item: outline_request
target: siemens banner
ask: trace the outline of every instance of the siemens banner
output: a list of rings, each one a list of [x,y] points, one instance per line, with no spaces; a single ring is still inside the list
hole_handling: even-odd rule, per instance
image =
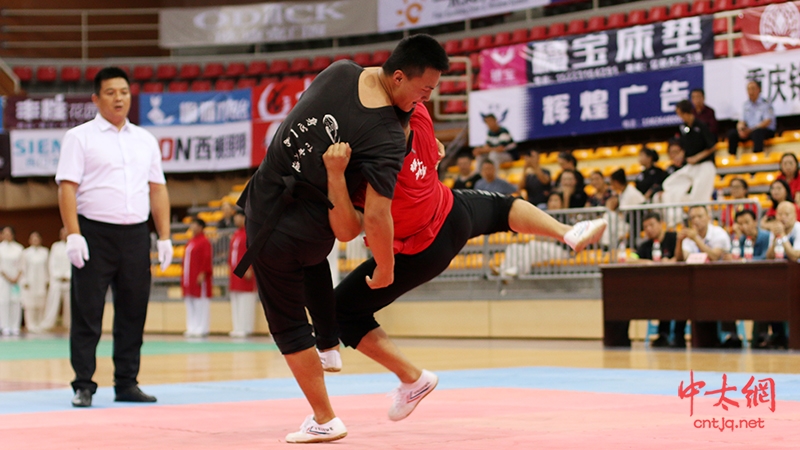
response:
[[[250,88],[228,92],[185,93],[165,94],[146,94],[140,96],[140,124],[157,138],[161,149],[164,172],[208,172],[240,169],[251,167],[251,93]]]
[[[608,132],[628,129],[651,128],[677,125],[680,121],[675,112],[675,106],[680,100],[688,99],[691,89],[703,86],[703,66],[693,66],[684,68],[625,75],[609,78],[542,86],[530,85],[484,91],[475,91],[470,94],[469,103],[470,147],[484,144],[487,131],[481,116],[492,112],[517,141]]]

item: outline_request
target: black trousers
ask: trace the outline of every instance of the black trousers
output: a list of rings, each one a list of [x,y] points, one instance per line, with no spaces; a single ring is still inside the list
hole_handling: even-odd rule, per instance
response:
[[[71,293],[71,319],[70,340],[71,362],[76,375],[72,385],[73,389],[89,389],[94,393],[98,385],[92,380],[96,367],[96,348],[102,332],[102,320],[107,290],[111,286],[114,304],[113,339],[114,383],[117,391],[138,385],[137,378],[140,366],[140,353],[151,285],[149,232],[146,223],[130,225],[118,225],[99,222],[79,216],[81,231],[88,244],[90,258],[80,270],[72,266]]]
[[[257,256],[252,265],[259,293],[271,334],[282,354],[292,354],[312,347],[316,344],[321,349],[333,347],[338,344],[338,328],[336,323],[332,279],[327,257],[333,245],[333,239],[315,240],[312,236],[302,239],[295,238],[276,229]],[[247,219],[246,228],[249,245],[262,225]],[[314,324],[314,328],[309,324],[306,312],[307,305]]]
[[[470,190],[455,190],[452,209],[434,241],[423,251],[413,255],[395,254],[394,282],[389,287],[373,290],[366,284],[365,277],[372,275],[376,266],[374,259],[369,259],[354,270],[336,287],[335,291],[337,320],[341,329],[341,340],[345,345],[355,348],[366,334],[379,326],[374,317],[374,313],[387,306],[403,294],[435,277],[445,270],[470,238],[481,235],[510,230],[508,221],[510,210],[515,198],[487,192]]]
[[[759,153],[763,151],[764,144],[764,140],[769,139],[775,136],[775,132],[773,130],[766,128],[759,128],[752,131],[748,139],[743,140],[752,140],[753,144],[753,153]],[[739,143],[742,139],[740,138],[737,129],[729,130],[728,136],[729,142],[729,153],[732,155],[736,155]]]

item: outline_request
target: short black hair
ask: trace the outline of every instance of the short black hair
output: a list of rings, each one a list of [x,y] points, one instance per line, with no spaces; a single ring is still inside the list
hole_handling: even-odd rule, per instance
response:
[[[239,215],[245,216],[245,212],[242,208],[238,207],[236,207],[234,214],[234,216]]]
[[[201,228],[205,228],[206,226],[206,222],[202,219],[198,217],[193,217],[192,220],[193,223],[197,223]]]
[[[652,211],[644,215],[643,220],[642,218],[642,223],[650,219],[654,219],[658,222],[662,221],[661,215],[658,212]]]
[[[403,71],[408,77],[412,78],[420,76],[429,68],[442,72],[446,72],[449,68],[449,59],[442,45],[434,38],[426,34],[418,34],[402,39],[398,44],[390,56],[382,67],[384,74],[390,75],[397,70]]]
[[[730,185],[732,186],[735,181],[737,181],[741,183],[743,188],[747,191],[749,188],[748,183],[742,178],[738,177],[731,179]]]
[[[643,153],[647,155],[651,160],[654,163],[659,161],[659,156],[656,150],[652,149],[648,147],[643,147],[641,151],[641,153]]]
[[[562,151],[558,154],[558,158],[563,159],[571,163],[576,166],[577,166],[577,160],[574,156],[571,151]]]
[[[673,137],[668,140],[668,147],[673,146],[673,145],[676,146],[681,147],[682,151],[683,149],[680,139],[675,137]]]
[[[592,174],[589,175],[599,175],[603,178],[605,178],[600,170],[596,170],[590,173]]]
[[[458,154],[457,153],[456,159],[467,158],[471,160],[475,159],[474,158],[474,157],[471,153],[467,152],[462,152]]]
[[[482,163],[482,165],[489,164],[493,166],[494,168],[495,164],[493,161],[492,161],[488,159],[485,159]]]
[[[690,93],[691,94],[695,92],[698,92],[705,97],[705,94],[704,89],[700,88],[695,88],[691,90]]]
[[[748,215],[754,220],[756,220],[756,216],[754,212],[748,209],[744,209],[740,211],[735,215],[735,220],[738,220],[738,218],[743,216]]]
[[[614,180],[623,185],[627,185],[627,180],[624,169],[620,168],[615,171],[610,175],[610,179],[613,183]]]
[[[97,73],[94,79],[94,92],[96,95],[100,95],[100,91],[102,86],[102,82],[106,80],[117,78],[123,78],[130,87],[130,82],[127,73],[123,70],[117,67],[110,66],[102,69]]]
[[[11,231],[12,235],[12,236],[16,237],[16,232],[14,227],[10,225],[6,225],[1,228],[0,227],[0,231],[4,230],[7,228]]]
[[[484,120],[488,118],[492,118],[496,120],[496,116],[492,113],[487,113],[489,114],[482,114],[482,117]]]
[[[689,113],[694,114],[694,107],[689,100],[682,100],[676,104],[676,109],[682,113]]]

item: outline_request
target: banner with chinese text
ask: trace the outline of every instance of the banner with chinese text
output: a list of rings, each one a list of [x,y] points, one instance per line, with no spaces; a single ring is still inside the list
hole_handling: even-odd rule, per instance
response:
[[[619,75],[669,69],[683,66],[700,64],[705,60],[713,59],[713,16],[696,16],[651,24],[576,36],[530,42],[513,52],[509,50],[518,46],[502,47],[481,51],[482,61],[492,63],[481,67],[480,78],[482,87],[503,86],[521,83],[522,79],[518,73],[523,60],[526,66],[525,81],[537,85],[545,85],[591,79],[614,77]]]
[[[703,66],[691,66],[677,69],[622,75],[616,77],[542,86],[530,85],[486,91],[475,91],[470,94],[469,110],[470,146],[482,145],[485,141],[487,129],[482,120],[482,115],[493,113],[503,127],[507,128],[514,139],[519,141],[617,131],[628,129],[653,128],[679,124],[680,120],[675,113],[675,106],[678,101],[689,98],[690,89],[703,86]]]
[[[800,48],[800,2],[773,3],[765,7],[749,8],[742,11],[742,54],[747,55],[768,52],[780,52]]]
[[[387,0],[377,0],[377,25],[380,32],[389,32],[420,27],[424,27],[453,22],[459,22],[474,18],[496,15],[538,7],[549,4],[551,0],[491,0],[469,1],[447,0],[421,0],[409,1]],[[364,0],[363,4],[370,3]]]
[[[251,167],[251,89],[243,89],[227,92],[144,94],[140,96],[140,124],[158,139],[162,154],[162,163],[165,172],[209,172],[242,169]]]
[[[786,116],[800,114],[800,49],[777,53],[773,52],[735,58],[725,58],[704,63],[704,71],[706,98],[706,103],[715,110],[717,119],[740,119],[743,113],[743,105],[748,100],[746,84],[751,80],[760,81],[762,88],[761,97],[771,102],[776,116]]]
[[[167,48],[218,45],[247,44],[318,39],[373,33],[377,32],[377,0],[341,0],[331,1],[282,2],[204,8],[163,8],[159,14],[159,46]]]

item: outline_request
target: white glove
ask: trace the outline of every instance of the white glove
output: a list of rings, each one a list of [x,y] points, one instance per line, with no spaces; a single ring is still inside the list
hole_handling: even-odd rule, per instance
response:
[[[170,266],[173,258],[173,249],[171,239],[167,239],[163,240],[157,240],[158,259],[160,264],[160,268],[163,273],[166,269]]]
[[[85,261],[89,261],[89,252],[88,245],[84,237],[79,234],[75,233],[67,236],[66,251],[71,262],[76,268],[80,269],[84,267]]]

